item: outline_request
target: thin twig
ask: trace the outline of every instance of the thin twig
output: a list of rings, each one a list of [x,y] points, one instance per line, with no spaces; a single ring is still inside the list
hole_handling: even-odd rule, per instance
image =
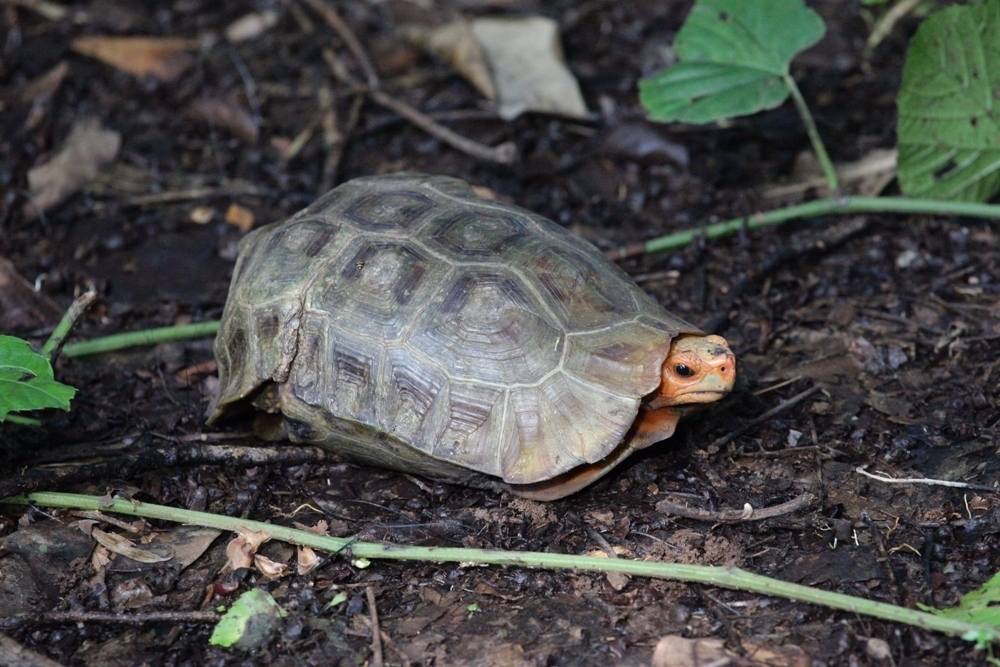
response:
[[[808,506],[814,498],[813,494],[806,493],[788,502],[761,509],[754,508],[748,504],[739,510],[720,510],[716,511],[691,507],[674,503],[668,500],[662,500],[656,503],[656,511],[665,514],[718,523],[732,523],[744,521],[758,521],[777,517],[795,512]]]
[[[607,554],[608,558],[617,558],[618,556],[609,542],[595,529],[589,525],[585,525],[584,528],[587,533],[599,546],[603,551]]]
[[[391,110],[409,121],[421,129],[458,150],[477,159],[502,164],[513,164],[519,158],[515,142],[505,142],[495,147],[491,147],[463,136],[439,124],[425,114],[404,102],[379,91],[373,90],[370,94],[372,100],[378,104]]]
[[[260,465],[272,465],[287,466],[334,460],[333,455],[317,447],[296,447],[284,445],[277,447],[255,447],[189,444],[172,447],[151,448],[105,461],[74,466],[40,467],[33,468],[21,475],[0,478],[0,497],[17,495],[42,489],[58,487],[67,483],[88,481],[96,479],[128,479],[140,473],[165,468],[221,463],[237,468],[245,468]]]
[[[790,408],[821,390],[820,385],[815,385],[775,407],[713,442],[705,449],[720,448],[749,430],[766,421],[778,414]]]
[[[863,467],[858,467],[854,470],[860,474],[870,478],[884,483],[893,484],[918,484],[933,485],[990,492],[1000,492],[1000,488],[993,486],[927,478],[894,478],[879,474],[866,471]]]
[[[217,623],[221,617],[218,613],[207,611],[172,611],[137,613],[133,612],[121,613],[77,611],[58,612],[53,611],[42,614],[41,620],[53,623],[71,623],[86,622],[109,623],[141,624],[151,622],[196,623]]]
[[[370,87],[375,88],[379,87],[379,78],[376,70],[366,51],[351,29],[340,17],[336,10],[320,0],[300,0],[322,17],[326,22],[342,39],[356,60],[364,73],[366,81]]]
[[[371,622],[370,620],[372,640],[372,667],[383,667],[383,649],[377,609],[375,596],[373,586],[366,586],[366,593],[369,607]]]

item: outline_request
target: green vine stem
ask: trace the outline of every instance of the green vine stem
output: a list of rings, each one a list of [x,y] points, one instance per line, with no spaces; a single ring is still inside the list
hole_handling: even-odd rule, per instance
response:
[[[825,174],[830,192],[835,194],[839,192],[839,184],[835,167],[826,150],[819,133],[813,117],[793,77],[787,71],[782,77],[803,122],[814,151]]]
[[[75,299],[41,349],[41,354],[49,358],[50,362],[54,362],[65,340],[69,335],[77,322],[96,299],[97,295],[93,289]]]
[[[360,542],[349,539],[317,535],[304,531],[268,523],[127,500],[117,500],[67,493],[41,492],[0,501],[4,503],[121,513],[146,518],[171,521],[235,532],[246,529],[263,532],[277,540],[335,553],[349,549],[352,556],[357,558],[436,562],[454,562],[472,565],[498,565],[625,574],[707,584],[816,604],[852,613],[871,616],[974,640],[981,645],[996,641],[998,629],[884,603],[782,581],[732,568],[605,558],[537,552],[513,552],[465,548],[404,546],[392,544]]]
[[[712,239],[723,237],[737,232],[742,229],[754,229],[778,225],[793,219],[835,214],[879,213],[949,215],[994,219],[1000,219],[1000,205],[971,202],[895,197],[864,197],[846,196],[822,199],[763,213],[756,214],[673,233],[644,242],[626,245],[607,252],[609,259],[617,260],[684,247],[700,236]]]
[[[103,353],[124,349],[129,347],[151,345],[172,341],[206,337],[214,335],[219,330],[219,321],[208,321],[197,323],[168,327],[164,327],[117,334],[76,343],[66,345],[63,349],[63,355],[70,358]]]

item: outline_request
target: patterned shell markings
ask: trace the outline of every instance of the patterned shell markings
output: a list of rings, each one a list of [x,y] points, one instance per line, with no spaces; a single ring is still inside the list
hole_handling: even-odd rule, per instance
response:
[[[519,208],[479,199],[464,182],[444,177],[403,175],[353,180],[341,186],[285,224],[264,228],[248,237],[233,282],[234,329],[219,335],[252,359],[220,357],[221,408],[246,396],[263,381],[290,382],[284,398],[385,432],[431,456],[519,484],[547,479],[581,464],[598,461],[613,450],[633,422],[640,398],[655,388],[669,339],[679,332],[697,329],[670,315],[637,288],[625,274],[597,256],[596,250],[554,223]],[[234,345],[239,336],[257,335],[260,345]]]

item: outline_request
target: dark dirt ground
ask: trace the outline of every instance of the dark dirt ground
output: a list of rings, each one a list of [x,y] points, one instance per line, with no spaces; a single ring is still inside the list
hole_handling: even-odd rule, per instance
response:
[[[176,374],[212,360],[209,340],[59,362],[57,376],[80,389],[71,413],[46,414],[43,427],[3,426],[3,483],[64,472],[70,480],[43,488],[127,495],[148,501],[287,524],[329,522],[330,533],[395,543],[585,553],[602,549],[595,533],[626,557],[742,567],[757,573],[902,605],[949,605],[1000,570],[1000,508],[995,491],[881,483],[855,472],[860,465],[884,474],[995,484],[1000,454],[1000,241],[995,224],[969,219],[867,216],[800,222],[622,262],[644,288],[675,313],[725,335],[740,358],[741,381],[733,396],[674,437],[573,498],[544,504],[314,457],[251,467],[227,463],[122,465],[122,457],[150,451],[200,455],[202,432],[226,445],[261,444],[231,423],[218,435],[203,423],[212,372],[195,373],[191,387]],[[80,291],[94,285],[103,297],[78,326],[76,340],[220,316],[240,231],[222,219],[231,203],[252,211],[258,226],[296,212],[329,185],[355,176],[408,169],[459,176],[562,223],[605,249],[710,221],[796,203],[761,194],[788,175],[808,142],[791,104],[722,127],[645,126],[635,81],[659,67],[689,5],[683,2],[342,2],[337,9],[376,60],[386,89],[427,113],[440,114],[455,131],[489,145],[513,140],[522,160],[511,167],[475,161],[368,101],[349,127],[355,93],[333,79],[321,51],[328,46],[359,74],[340,38],[311,10],[294,2],[96,1],[71,3],[69,15],[56,21],[6,2],[0,4],[0,254],[63,310]],[[375,592],[388,665],[647,665],[661,636],[717,638],[736,655],[734,665],[982,665],[983,655],[958,639],[803,604],[697,585],[574,573],[380,562],[359,570],[346,558],[330,558],[310,573],[268,581],[254,571],[239,580],[223,573],[226,537],[219,538],[186,568],[134,567],[122,556],[95,570],[92,539],[70,525],[69,514],[7,508],[0,511],[1,630],[16,641],[65,665],[360,664],[371,658],[366,585]],[[595,116],[591,123],[531,115],[503,123],[452,70],[397,39],[396,26],[491,10],[540,12],[561,21],[566,57]],[[797,59],[794,70],[835,161],[850,161],[894,144],[894,97],[915,19],[907,19],[871,54],[860,2],[811,2],[827,21],[828,37]],[[28,170],[49,158],[84,115],[121,134],[121,150],[101,176],[38,220],[25,214]],[[137,78],[70,51],[73,38],[97,33],[201,38],[192,66],[172,83]],[[251,655],[208,646],[211,624],[183,621],[185,612],[214,608],[253,586],[265,586],[290,614],[276,640]],[[663,499],[714,511],[773,506],[809,492],[817,497],[807,509],[761,522],[715,523],[671,516],[655,509]],[[276,9],[278,25],[239,46],[210,38],[248,10]],[[179,613],[177,621],[140,624],[55,620],[50,612]],[[41,343],[53,325],[53,311],[42,308],[0,328]],[[223,100],[258,124],[259,137],[218,117],[210,124],[193,107]],[[768,410],[815,385],[822,391],[722,445],[712,443]],[[29,85],[64,60],[69,70],[55,91],[41,95]],[[283,160],[281,151],[310,123],[317,128],[297,156]],[[279,562],[295,561],[292,549],[272,542],[263,552]],[[612,135],[645,136],[645,158]],[[174,526],[152,523],[154,529],[191,544]],[[892,658],[878,658],[870,638],[885,640]],[[215,215],[206,225],[190,222],[198,206]],[[322,91],[332,92],[334,114],[321,112]],[[89,476],[73,468],[81,464],[109,464]],[[324,142],[325,121],[344,141]],[[348,602],[325,609],[339,591]]]

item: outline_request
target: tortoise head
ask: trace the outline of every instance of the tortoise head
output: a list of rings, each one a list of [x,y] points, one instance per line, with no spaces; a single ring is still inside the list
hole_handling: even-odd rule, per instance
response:
[[[662,367],[660,388],[655,397],[648,404],[653,408],[715,402],[730,392],[735,380],[735,357],[724,338],[716,335],[683,335],[674,340]]]

